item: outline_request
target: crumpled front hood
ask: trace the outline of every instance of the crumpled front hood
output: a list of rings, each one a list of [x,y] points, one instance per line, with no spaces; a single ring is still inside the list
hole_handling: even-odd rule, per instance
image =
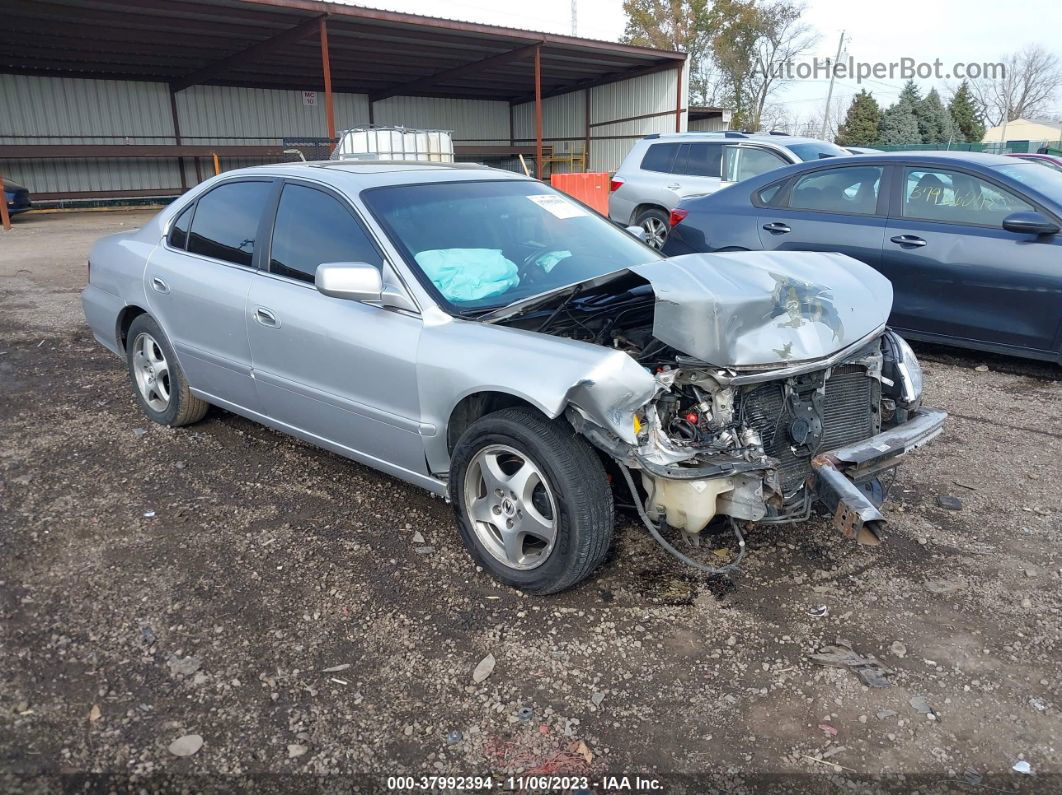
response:
[[[884,325],[892,309],[892,284],[876,270],[843,254],[814,252],[737,252],[686,255],[629,268],[650,282],[656,297],[653,336],[687,355],[718,366],[743,367],[785,365],[826,357],[852,344]]]

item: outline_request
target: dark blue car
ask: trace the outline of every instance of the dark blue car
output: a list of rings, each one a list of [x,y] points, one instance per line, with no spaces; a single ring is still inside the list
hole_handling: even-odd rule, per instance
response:
[[[4,199],[7,203],[9,213],[12,215],[29,210],[32,206],[28,189],[20,185],[5,180],[3,185],[4,189]]]
[[[663,251],[667,255],[728,250],[785,250],[836,251],[855,257],[883,273],[894,285],[894,304],[889,324],[906,337],[1040,359],[1062,361],[1062,173],[1013,158],[969,153],[897,153],[862,155],[797,164],[733,185],[710,196],[683,201],[670,217],[672,228]]]

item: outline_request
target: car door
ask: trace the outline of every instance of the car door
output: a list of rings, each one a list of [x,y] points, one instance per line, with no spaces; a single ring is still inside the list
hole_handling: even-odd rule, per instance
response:
[[[317,265],[327,262],[366,262],[385,270],[385,282],[389,279],[383,255],[347,200],[323,186],[287,180],[278,198],[264,270],[253,281],[246,308],[253,371],[265,413],[274,424],[295,431],[386,470],[400,469],[426,475],[416,375],[416,352],[422,325],[419,314],[322,295],[313,285]]]
[[[972,171],[910,164],[902,167],[886,232],[882,271],[894,284],[893,326],[923,335],[958,338],[996,346],[1050,351],[1059,325],[1057,292],[1062,246],[1056,235],[1047,240],[1003,230],[1002,220],[1013,212],[1038,210],[1032,204],[1001,185]]]
[[[759,145],[739,143],[724,145],[722,149],[720,188],[793,164],[791,160],[775,149]]]
[[[240,180],[219,184],[200,197],[174,220],[166,240],[153,251],[145,271],[149,311],[159,322],[170,341],[191,387],[217,402],[225,402],[256,411],[259,403],[251,371],[251,358],[245,319],[245,303],[255,274],[265,210],[275,184],[272,180]]]
[[[883,190],[886,169],[880,165],[851,165],[824,168],[802,173],[792,178],[774,200],[763,207],[758,217],[758,235],[763,249],[789,251],[830,251],[843,253],[876,268],[880,266],[887,219],[887,191]]]
[[[682,144],[678,150],[666,188],[673,196],[668,206],[672,208],[684,199],[711,194],[721,187],[721,162],[723,146],[722,142],[691,142]]]

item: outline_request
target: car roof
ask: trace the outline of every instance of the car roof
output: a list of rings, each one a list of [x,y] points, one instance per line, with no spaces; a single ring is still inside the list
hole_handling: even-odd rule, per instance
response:
[[[695,139],[736,141],[747,140],[762,142],[772,142],[784,146],[789,144],[812,143],[829,143],[823,140],[815,138],[774,133],[746,133],[735,131],[684,131],[686,132],[659,133],[653,134],[642,139],[644,141],[677,141],[682,140],[686,141]]]
[[[358,191],[371,187],[402,184],[470,180],[529,180],[523,175],[474,163],[450,163],[425,161],[379,160],[328,160],[269,164],[244,168],[225,172],[226,178],[243,175],[260,176],[299,177],[335,185],[351,191]]]
[[[939,150],[941,151],[902,151],[867,153],[852,156],[860,158],[860,162],[865,162],[871,160],[898,160],[924,164],[959,163],[973,164],[988,167],[999,165],[1013,165],[1012,160],[1005,156],[985,153]]]

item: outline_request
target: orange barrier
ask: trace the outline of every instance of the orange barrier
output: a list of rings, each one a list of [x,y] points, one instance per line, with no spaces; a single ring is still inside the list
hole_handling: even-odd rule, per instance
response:
[[[608,200],[611,174],[607,173],[573,173],[569,174],[554,174],[549,178],[552,187],[581,201],[603,215],[608,217]]]

